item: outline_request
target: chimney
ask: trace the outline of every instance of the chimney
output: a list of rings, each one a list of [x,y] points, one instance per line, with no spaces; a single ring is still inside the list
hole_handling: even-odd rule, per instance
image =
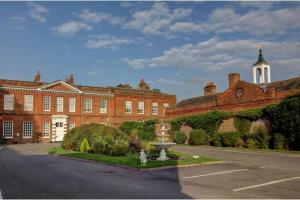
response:
[[[41,76],[40,71],[37,71],[35,77],[34,78],[34,82],[40,82],[41,80]]]
[[[240,80],[240,74],[235,72],[232,73],[231,72],[228,76],[229,80],[229,88],[231,88],[235,86]]]
[[[75,80],[73,74],[71,74],[69,78],[66,79],[66,83],[70,84],[74,84]]]
[[[141,90],[150,89],[149,84],[148,84],[143,80],[145,79],[142,79],[139,84],[138,87],[138,89],[143,89]]]
[[[213,82],[210,82],[206,83],[206,84],[204,88],[204,96],[206,96],[216,94],[216,84]]]

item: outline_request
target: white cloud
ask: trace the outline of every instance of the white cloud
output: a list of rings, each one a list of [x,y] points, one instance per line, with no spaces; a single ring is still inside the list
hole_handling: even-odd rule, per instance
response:
[[[79,15],[79,17],[83,20],[87,22],[94,23],[99,23],[103,21],[107,22],[113,25],[122,24],[124,21],[124,19],[120,17],[114,16],[110,14],[106,13],[98,12],[94,12],[90,10],[86,9],[84,9]]]
[[[129,2],[124,1],[120,3],[121,7],[127,8],[132,6],[133,5]]]
[[[48,9],[47,8],[40,5],[34,2],[30,1],[26,4],[30,7],[30,9],[28,13],[30,17],[41,23],[42,23],[46,21],[46,17],[44,16],[48,13]]]
[[[93,27],[85,23],[76,21],[70,21],[68,22],[62,23],[62,24],[58,26],[53,28],[53,29],[57,35],[64,36],[71,36],[78,32],[82,30],[91,30],[92,28]]]
[[[223,33],[240,32],[244,32],[249,33],[254,35],[277,34],[283,34],[294,28],[300,28],[300,7],[296,7],[289,9],[285,8],[274,10],[262,9],[258,9],[250,10],[244,14],[240,14],[236,12],[233,8],[229,8],[215,9],[209,16],[207,21],[203,23],[190,22],[186,21],[177,22],[173,24],[169,27],[170,31],[177,32],[208,32]],[[258,3],[254,5],[259,6]]]
[[[90,39],[87,41],[85,46],[88,48],[108,48],[115,49],[123,45],[135,43],[135,41],[127,38],[123,38],[107,35],[99,35],[95,36],[90,36]]]
[[[171,25],[178,20],[185,18],[191,14],[193,10],[189,9],[185,9],[181,8],[170,10],[165,2],[157,2],[159,3],[154,3],[150,9],[141,11],[137,11],[132,14],[132,19],[124,25],[124,28],[130,29],[134,29],[140,31],[145,34],[156,35],[165,35],[165,36],[169,35],[169,31],[168,29],[170,25]]]
[[[300,42],[277,42],[250,40],[229,40],[223,41],[217,38],[210,38],[212,39],[194,44],[188,44],[178,47],[174,47],[163,52],[162,55],[156,57],[144,59],[141,58],[135,59],[124,58],[123,61],[134,68],[137,69],[148,67],[173,67],[186,69],[187,68],[194,68],[206,71],[213,71],[224,70],[229,71],[238,69],[241,70],[250,68],[257,58],[257,50],[254,44],[261,43],[264,49],[266,59],[271,65],[275,64],[275,68],[296,67],[300,70],[300,59],[294,59],[300,57]]]

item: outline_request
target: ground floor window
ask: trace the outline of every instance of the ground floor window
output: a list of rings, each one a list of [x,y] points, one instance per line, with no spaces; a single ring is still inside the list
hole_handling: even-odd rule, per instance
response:
[[[31,138],[32,136],[32,122],[28,121],[24,121],[23,124],[23,137],[26,138]]]
[[[3,137],[6,138],[13,138],[13,122],[11,121],[4,121],[3,124]]]
[[[43,137],[48,138],[50,135],[50,122],[44,122],[43,125]]]

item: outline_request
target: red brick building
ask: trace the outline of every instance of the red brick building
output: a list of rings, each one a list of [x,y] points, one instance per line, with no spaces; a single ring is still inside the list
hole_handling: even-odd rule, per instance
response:
[[[300,91],[300,77],[290,79],[281,81],[271,82],[270,65],[265,60],[262,53],[260,49],[258,60],[253,66],[253,84],[240,79],[240,74],[236,73],[232,73],[228,75],[228,88],[223,92],[217,93],[217,87],[213,82],[207,83],[204,89],[204,96],[195,97],[183,100],[168,109],[166,114],[168,118],[172,118],[187,115],[192,115],[200,113],[203,113],[215,110],[224,111],[238,111],[256,108],[261,108],[267,105],[277,103],[290,94]],[[258,72],[258,78],[256,75]]]
[[[113,126],[117,126],[125,121],[132,120],[137,120],[141,121],[156,118],[164,118],[166,109],[176,103],[176,96],[160,92],[159,90],[150,90],[148,85],[143,79],[136,90],[128,87],[95,87],[78,85],[74,84],[74,77],[72,76],[65,81],[57,81],[50,83],[41,82],[41,76],[38,72],[35,77],[34,81],[0,80],[0,136],[10,141],[25,142],[41,141],[45,142],[54,141],[61,141],[67,130],[88,123],[100,123]]]

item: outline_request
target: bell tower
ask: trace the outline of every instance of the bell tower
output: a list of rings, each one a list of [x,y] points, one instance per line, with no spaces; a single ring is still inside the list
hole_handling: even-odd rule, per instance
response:
[[[271,77],[270,64],[266,62],[263,56],[262,49],[259,49],[259,54],[257,62],[254,64],[253,65],[253,83],[257,84],[270,83],[271,81]],[[259,80],[257,82],[257,73],[258,75]]]

